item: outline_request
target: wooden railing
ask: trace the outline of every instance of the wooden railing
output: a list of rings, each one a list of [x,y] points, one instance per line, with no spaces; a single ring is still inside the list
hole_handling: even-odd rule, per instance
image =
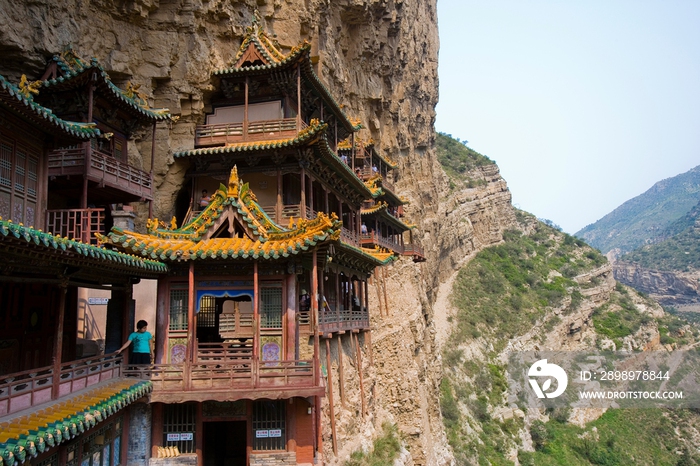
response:
[[[420,258],[424,259],[425,258],[424,254],[423,249],[422,247],[416,244],[407,244],[404,246],[404,250],[403,255],[409,256],[413,256],[415,258]]]
[[[221,145],[237,142],[273,139],[282,136],[291,136],[302,130],[308,126],[305,122],[301,122],[301,127],[297,127],[297,118],[284,118],[286,119],[256,121],[231,123],[204,125],[197,125],[195,133],[195,147]]]
[[[404,246],[388,238],[382,236],[374,231],[370,231],[369,233],[361,235],[361,245],[377,245],[384,248],[388,249],[400,254],[404,254]]]
[[[0,376],[0,417],[20,411],[43,403],[63,397],[106,380],[122,376],[122,355],[112,354],[62,363],[58,379],[54,378],[53,366],[44,367]]]
[[[359,235],[355,232],[350,230],[342,226],[341,233],[341,240],[349,244],[356,246],[360,246]]]
[[[97,244],[97,239],[95,233],[105,233],[105,209],[101,208],[92,208],[88,209],[75,209],[47,210],[46,221],[46,231],[62,237],[66,237],[88,243]]]
[[[229,393],[236,390],[301,388],[314,388],[315,374],[316,370],[312,360],[259,361],[249,357],[237,357],[225,358],[222,352],[221,359],[210,355],[208,360],[194,363],[187,362],[180,364],[162,364],[135,366],[130,366],[124,370],[124,375],[143,378],[151,381],[153,385],[153,393],[152,398],[157,399],[160,394],[205,391],[221,391]]]
[[[326,309],[325,311],[319,312],[319,331],[323,333],[329,333],[341,331],[347,331],[355,329],[366,329],[370,327],[369,314],[367,310],[360,310],[340,309],[335,311]]]
[[[111,155],[92,148],[90,159],[90,166],[87,174],[90,179],[148,200],[152,199],[152,182],[150,174],[116,159]],[[85,171],[85,153],[87,149],[87,144],[77,148],[60,149],[53,151],[49,154],[49,176],[82,175]]]

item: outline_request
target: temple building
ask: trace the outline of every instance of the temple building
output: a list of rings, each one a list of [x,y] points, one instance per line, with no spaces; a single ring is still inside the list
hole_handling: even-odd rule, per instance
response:
[[[61,147],[78,146],[101,141],[104,135],[94,123],[66,121],[33,100],[42,82],[29,82],[24,75],[18,87],[0,76],[0,252],[2,259],[0,278],[0,465],[31,464],[41,466],[127,464],[129,422],[133,403],[151,392],[150,381],[122,378],[122,356],[113,354],[82,357],[77,340],[77,297],[79,288],[109,290],[114,318],[109,330],[122,342],[134,324],[130,320],[132,286],[142,278],[155,278],[168,270],[162,262],[136,257],[44,231],[51,188],[49,184],[49,154]]]
[[[46,74],[14,100],[20,90],[6,83],[0,109],[26,127],[25,145],[34,137],[33,169],[17,148],[11,155],[7,187],[1,184],[0,215],[13,219],[0,221],[0,247],[17,257],[0,276],[6,333],[0,338],[0,370],[6,382],[0,385],[0,455],[7,465],[20,456],[37,455],[32,465],[298,465],[323,464],[323,397],[327,397],[332,447],[337,455],[335,396],[345,403],[343,357],[358,370],[362,417],[366,413],[362,358],[372,361],[370,312],[370,286],[384,281],[375,271],[404,256],[423,261],[422,250],[412,242],[412,225],[403,222],[403,199],[395,193],[396,164],[358,136],[362,124],[349,118],[316,74],[309,44],[305,42],[286,52],[253,21],[228,68],[213,71],[203,121],[196,127],[192,144],[173,153],[176,163],[187,169],[186,180],[172,207],[172,219],[148,218],[146,232],[135,229],[128,203],[153,200],[153,149],[148,171],[130,165],[126,153],[135,133],[152,131],[154,148],[157,123],[171,118],[167,110],[152,110],[137,88],[128,82],[124,91],[115,85],[96,60],[83,61],[71,49],[50,59]],[[133,284],[141,278],[157,278],[155,322],[148,329],[155,334],[155,357],[150,365],[127,365],[115,350],[134,327]],[[111,291],[106,321],[107,353],[75,362],[76,294],[79,287]],[[336,347],[339,387],[333,387],[331,348]],[[34,180],[32,195],[16,181],[20,172]],[[57,232],[58,236],[20,225],[31,218],[34,225]],[[18,363],[5,357],[13,351],[26,356]],[[49,433],[58,448],[31,449],[49,443]],[[38,260],[46,260],[46,267],[31,268]],[[63,429],[63,441],[56,442],[56,430]],[[35,319],[32,309],[45,304]],[[2,132],[3,157],[7,135]]]

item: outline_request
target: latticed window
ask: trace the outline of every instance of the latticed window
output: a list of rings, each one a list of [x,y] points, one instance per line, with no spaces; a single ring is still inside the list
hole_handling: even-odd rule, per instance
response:
[[[263,328],[282,328],[282,290],[281,286],[264,286],[260,288],[260,298],[261,326]]]
[[[170,315],[169,330],[187,330],[188,326],[188,289],[186,284],[173,284],[170,289]]]
[[[182,404],[169,404],[164,406],[163,437],[163,446],[177,446],[180,453],[195,453],[195,430],[196,424],[195,411],[196,403],[186,403]]]
[[[38,151],[33,147],[17,143],[12,139],[3,135],[0,139],[0,216],[11,219],[15,222],[23,222],[31,226],[37,225],[37,199],[39,162]]]
[[[58,453],[54,454],[48,458],[42,461],[37,463],[33,463],[34,466],[57,466],[59,465],[58,458]]]
[[[215,328],[217,315],[216,310],[216,299],[212,296],[202,296],[199,305],[199,311],[197,314],[197,328]]]
[[[284,450],[286,443],[286,416],[284,400],[258,400],[253,403],[253,417],[252,421],[253,435],[253,450]]]

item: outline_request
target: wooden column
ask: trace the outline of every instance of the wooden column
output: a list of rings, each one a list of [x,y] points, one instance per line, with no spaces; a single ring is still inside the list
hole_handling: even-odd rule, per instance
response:
[[[295,276],[293,274],[287,278],[287,310],[286,315],[287,339],[286,358],[287,360],[296,359],[296,342],[297,338],[296,331],[296,314],[297,298],[296,291]]]
[[[257,259],[254,263],[254,284],[253,282],[254,289],[253,306],[254,314],[253,323],[254,327],[253,356],[253,370],[254,386],[257,387],[258,383],[258,376],[257,369],[259,362],[260,329],[259,298],[259,277],[258,262]]]
[[[57,323],[57,327],[54,336],[54,341],[52,361],[52,383],[52,399],[56,399],[59,397],[61,364],[63,343],[63,337],[65,314],[65,307],[67,295],[67,279],[59,285],[59,297]]]
[[[188,358],[186,359],[190,362],[194,362],[196,358],[195,345],[196,334],[195,321],[195,291],[194,268],[194,261],[190,261],[188,276],[188,321],[187,344]]]
[[[380,286],[379,273],[377,268],[373,271],[374,277],[374,281],[376,286],[377,292],[377,297],[379,308],[380,316],[384,315],[382,311],[382,306],[381,291]]]
[[[386,276],[386,268],[382,266],[382,284],[384,297],[384,301],[386,313],[387,316],[391,315],[390,310],[388,303],[387,293]]]
[[[312,326],[314,337],[314,365],[317,369],[315,373],[315,386],[320,386],[320,368],[319,353],[320,349],[319,330],[319,313],[318,309],[319,297],[317,255],[317,250],[314,248],[312,255],[312,262],[311,287],[312,291],[311,298]]]
[[[325,204],[325,213],[329,215],[330,216],[329,196],[329,194],[328,190],[324,188],[325,198],[324,202]]]
[[[81,197],[81,209],[86,209],[88,205],[88,174],[91,164],[91,154],[92,152],[91,141],[88,141],[84,143],[85,145],[85,155],[82,192]],[[91,84],[88,85],[88,114],[86,123],[92,123],[93,116],[94,86]],[[83,222],[83,231],[80,239],[85,242],[89,241],[86,222]]]
[[[329,399],[330,415],[332,435],[332,442],[334,454],[338,456],[337,442],[336,427],[334,411],[334,399],[333,394],[332,373],[330,343],[329,339],[326,339],[326,359],[328,378],[328,389]]]
[[[357,334],[351,332],[351,337],[354,337],[355,341],[355,345],[357,353],[357,365],[359,377],[359,381],[361,393],[362,409],[362,416],[364,419],[366,408],[366,404],[365,399],[363,378],[361,350],[358,339]]]
[[[168,348],[169,311],[168,294],[168,283],[164,280],[158,280],[157,291],[156,316],[155,355],[155,364],[165,364],[168,360],[167,348]]]
[[[277,187],[276,214],[276,222],[280,225],[282,221],[283,203],[282,195],[283,189],[282,173],[281,168],[277,168]]]
[[[120,459],[121,457],[124,464],[128,459],[128,437],[130,422],[130,407],[122,417],[121,434]],[[67,462],[58,461],[60,462],[57,464],[66,464]],[[67,452],[64,448],[63,450]]]
[[[300,216],[302,219],[306,219],[306,179],[305,169],[302,165],[301,170],[301,197]]]
[[[297,63],[296,69],[297,67],[297,123],[296,121],[297,127],[297,132],[301,131],[301,124],[302,120],[301,115],[301,84],[300,67]]]
[[[354,174],[355,172],[355,160],[357,153],[356,155],[355,138],[355,133],[353,132],[351,136],[351,158],[352,156],[351,167]]]
[[[196,405],[195,414],[195,449],[197,456],[198,466],[204,466],[203,455],[203,413],[202,415],[203,408],[203,403],[199,401]]]
[[[243,139],[247,141],[248,131],[248,122],[249,124],[248,118],[249,96],[249,78],[250,77],[246,76],[244,88],[244,110],[243,133]]]
[[[152,403],[151,436],[151,441],[152,445],[151,450],[151,455],[153,458],[157,457],[158,447],[163,445],[163,424],[164,420],[163,413],[163,403]],[[128,447],[128,442],[122,442],[127,444]]]
[[[312,211],[315,210],[314,207],[314,194],[313,183],[313,179],[310,175],[309,178],[309,206]],[[313,212],[310,217],[313,218]]]
[[[153,195],[153,184],[154,164],[156,141],[156,120],[153,124],[152,138],[151,153],[151,157],[150,170],[149,175],[151,183],[151,198]],[[153,218],[153,211],[152,207],[153,201],[149,199],[148,203],[149,209],[149,218]]]
[[[345,383],[344,379],[343,358],[342,338],[342,334],[338,334],[338,341],[337,345],[338,355],[338,360],[339,382],[339,389],[341,397],[341,405],[345,408]]]

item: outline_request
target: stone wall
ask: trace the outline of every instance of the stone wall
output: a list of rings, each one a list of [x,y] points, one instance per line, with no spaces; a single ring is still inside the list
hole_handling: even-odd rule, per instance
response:
[[[130,466],[148,466],[151,453],[151,405],[143,403],[136,403],[131,406],[129,413],[129,430],[127,464]]]
[[[198,462],[198,458],[196,454],[185,454],[173,457],[155,458],[151,458],[148,463],[149,466],[197,466]]]
[[[251,454],[249,460],[250,466],[297,466],[296,455],[294,452],[277,452],[273,453],[263,453]]]

